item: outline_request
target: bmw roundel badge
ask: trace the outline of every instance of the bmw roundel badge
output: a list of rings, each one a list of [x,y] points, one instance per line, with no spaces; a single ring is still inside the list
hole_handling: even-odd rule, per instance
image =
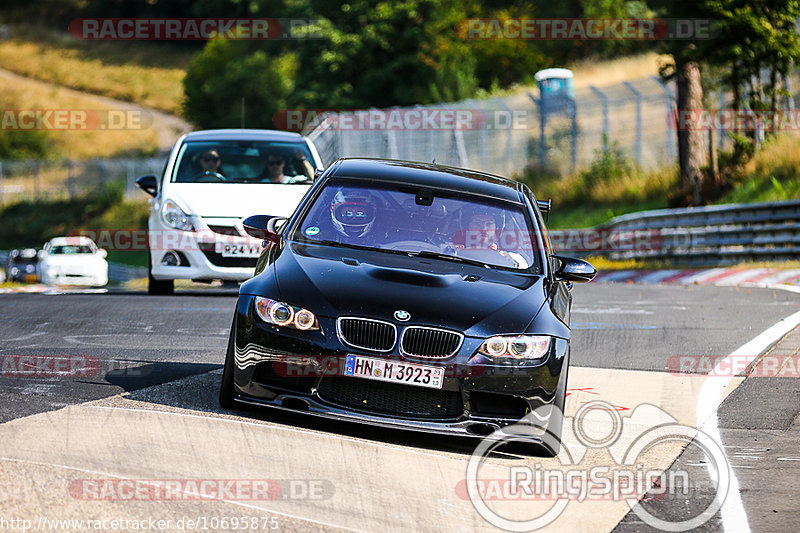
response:
[[[398,310],[394,312],[394,317],[399,321],[400,321],[404,322],[409,320],[411,316],[409,312],[404,310]]]

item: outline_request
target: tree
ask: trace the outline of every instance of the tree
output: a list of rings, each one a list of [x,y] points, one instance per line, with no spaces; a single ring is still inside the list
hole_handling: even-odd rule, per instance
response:
[[[319,20],[317,28],[319,38],[297,40],[296,47],[299,67],[297,81],[298,92],[292,98],[300,106],[316,108],[360,108],[434,103],[441,94],[457,100],[473,96],[478,87],[475,78],[475,62],[470,59],[468,45],[455,34],[455,26],[463,15],[456,0],[422,0],[384,1],[356,0],[343,4],[326,1],[313,1],[306,2],[305,16]]]
[[[273,128],[272,118],[276,111],[286,108],[288,97],[292,94],[296,70],[295,57],[289,52],[271,58],[264,50],[254,48],[249,41],[216,39],[209,42],[200,54],[195,57],[189,65],[184,83],[185,93],[184,113],[187,119],[203,128],[240,127],[243,122],[245,127],[260,128]],[[242,98],[246,114],[242,116]]]

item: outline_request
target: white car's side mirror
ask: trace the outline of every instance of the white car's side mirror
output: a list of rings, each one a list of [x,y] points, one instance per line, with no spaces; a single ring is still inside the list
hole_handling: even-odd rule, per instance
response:
[[[103,258],[106,258],[108,254],[106,250],[104,249],[99,249],[98,251],[98,255]]]

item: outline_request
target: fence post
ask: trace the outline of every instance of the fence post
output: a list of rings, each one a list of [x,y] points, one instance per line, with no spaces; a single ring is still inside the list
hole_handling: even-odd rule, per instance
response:
[[[610,130],[609,120],[608,99],[606,95],[598,88],[590,84],[589,88],[601,101],[603,120],[603,138],[602,140],[604,152],[607,152],[609,148]]]
[[[135,191],[135,178],[136,180],[134,164],[132,160],[126,160],[125,164],[127,172],[127,180],[126,191],[125,196],[131,196]]]
[[[577,171],[578,161],[577,162],[578,154],[578,134],[577,111],[577,106],[574,98],[569,98],[569,104],[572,121],[572,167],[573,173]]]
[[[795,109],[793,93],[792,85],[791,72],[787,75],[782,76],[784,83],[785,89],[787,94],[784,96],[785,100],[785,106],[788,110],[793,112]]]
[[[502,108],[508,113],[509,119],[509,124],[507,129],[506,142],[506,157],[505,172],[506,176],[510,176],[512,168],[511,169],[512,161],[512,135],[513,131],[510,123],[512,119],[512,115],[511,111],[502,100],[498,98],[494,98],[495,101],[499,103]]]
[[[33,171],[34,191],[34,200],[38,200],[40,193],[40,183],[39,176],[40,164],[38,160],[31,160],[30,163]]]
[[[74,167],[74,163],[70,160],[66,160],[65,164],[66,164],[68,171],[67,185],[69,197],[70,200],[74,199],[76,193],[75,188]]]
[[[724,149],[724,146],[726,138],[725,132],[720,122],[720,127],[717,132],[717,144],[720,149]],[[725,98],[724,89],[720,88],[717,95],[718,101],[718,111],[724,110],[725,106]]]
[[[663,89],[665,95],[666,111],[667,136],[667,140],[666,144],[667,154],[670,164],[674,164],[677,156],[676,141],[673,129],[670,128],[670,124],[672,124],[675,117],[672,117],[672,95],[668,86],[664,84],[660,77],[655,75],[650,77]]]
[[[539,111],[539,124],[540,128],[539,145],[539,169],[544,170],[546,163],[546,147],[545,130],[546,126],[545,121],[545,114],[541,102],[534,95],[529,92],[525,92],[529,98],[537,107]]]
[[[462,131],[459,129],[454,129],[452,132],[452,141],[458,161],[458,166],[464,168],[468,167],[469,164],[468,157],[465,145]]]
[[[643,162],[642,157],[642,97],[640,92],[630,83],[626,81],[622,83],[628,90],[634,94],[636,101],[636,140],[635,151],[637,164],[641,167]]]

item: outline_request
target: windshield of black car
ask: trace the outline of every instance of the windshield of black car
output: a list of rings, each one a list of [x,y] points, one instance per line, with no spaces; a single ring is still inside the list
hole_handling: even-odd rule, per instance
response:
[[[417,254],[421,252],[427,257],[454,258],[495,267],[540,272],[536,233],[523,205],[468,194],[417,188],[413,186],[380,186],[357,180],[336,180],[328,183],[318,194],[299,222],[294,225],[290,240],[326,243],[400,253]]]
[[[314,174],[313,158],[307,145],[303,142],[231,141],[188,141],[182,145],[172,172],[171,181],[184,183],[310,183]]]

